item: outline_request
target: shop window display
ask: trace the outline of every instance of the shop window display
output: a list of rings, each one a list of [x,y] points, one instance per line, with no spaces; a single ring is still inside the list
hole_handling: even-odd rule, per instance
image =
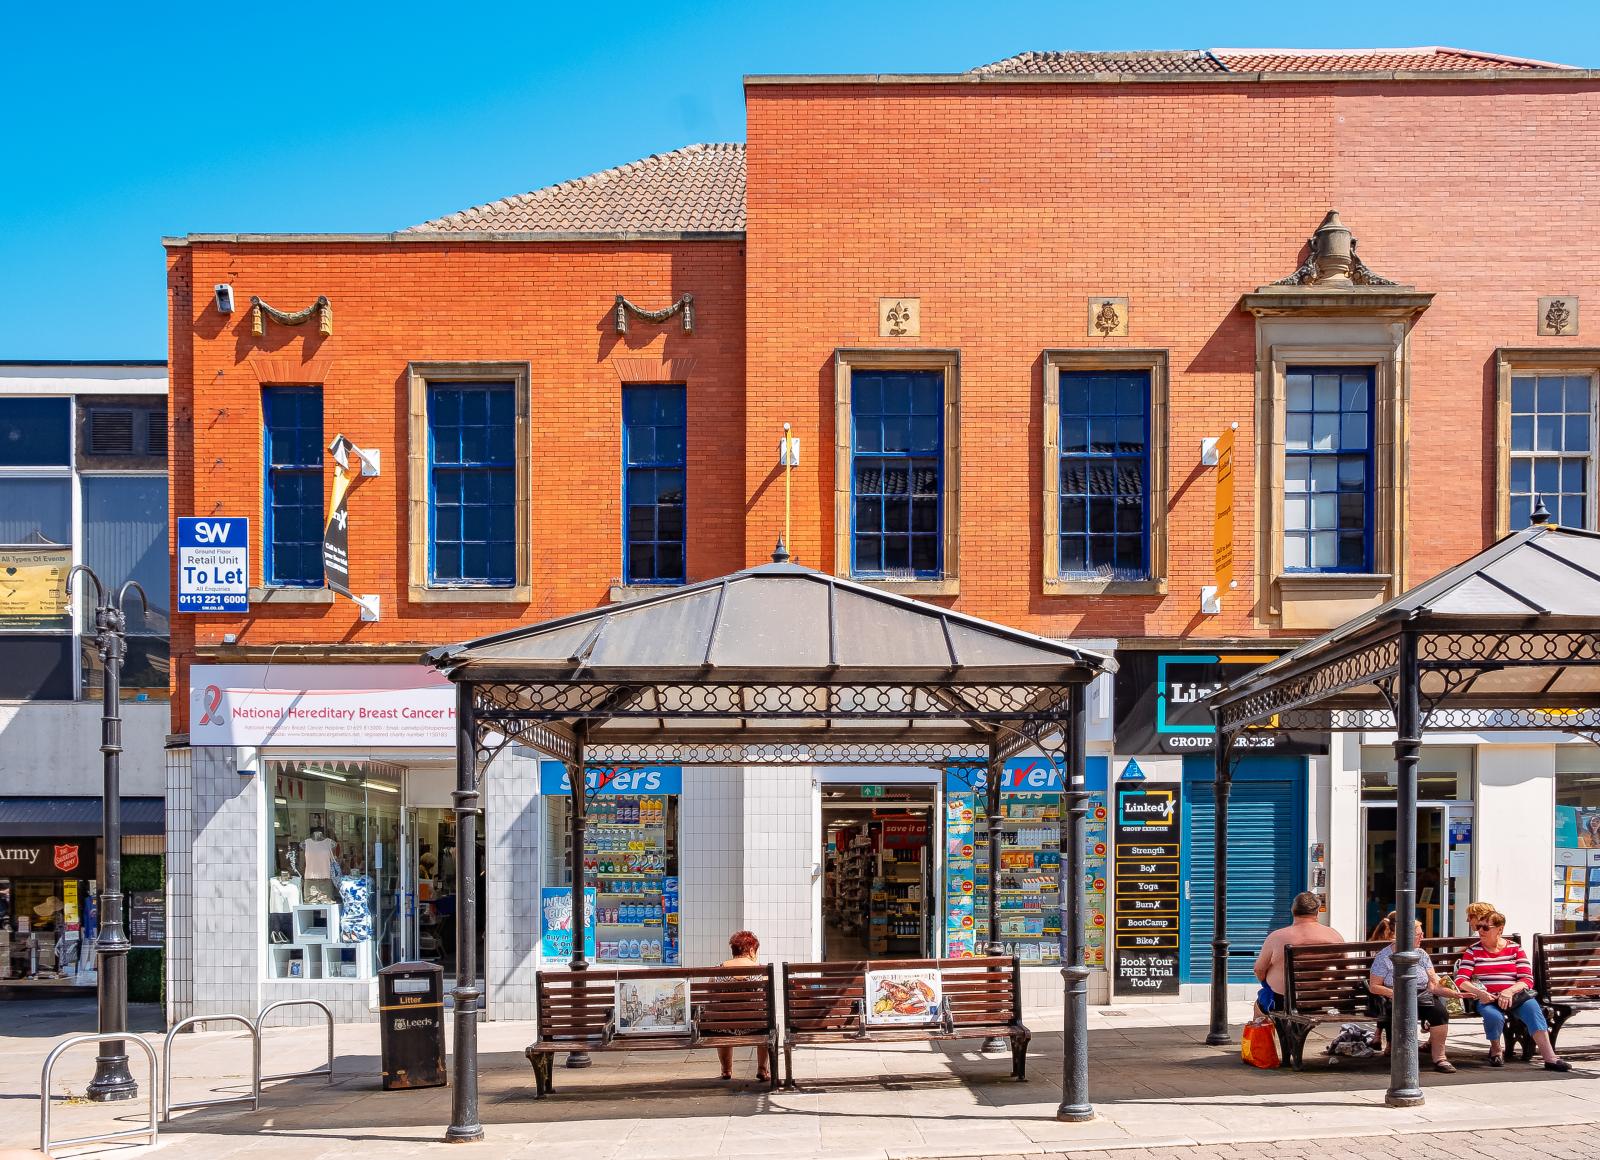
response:
[[[1552,893],[1552,929],[1559,934],[1600,930],[1600,767],[1590,770],[1569,769],[1557,771],[1554,835],[1554,877]]]
[[[1001,839],[998,892],[999,939],[1005,954],[1017,956],[1024,964],[1059,964],[1063,950],[1060,835],[1061,773],[1041,758],[1019,758],[1007,763],[1000,793]],[[989,841],[985,771],[980,768],[950,768],[946,781],[946,953],[950,958],[982,955],[988,944]],[[1084,964],[1095,967],[1105,966],[1106,819],[1104,758],[1091,758],[1088,781],[1090,792],[1085,821],[1084,934]]]
[[[366,979],[378,968],[403,957],[402,825],[399,769],[376,762],[308,761],[268,761],[273,793],[273,871],[267,885],[267,964],[269,977],[299,979]]]
[[[92,874],[97,850],[93,839],[18,840],[0,851],[0,976],[7,984],[79,982],[79,975],[92,970],[94,930],[94,883],[82,875]]]
[[[583,921],[586,954],[598,963],[610,965],[678,965],[680,961],[678,913],[678,810],[682,771],[675,767],[591,768],[587,772],[587,821],[584,854],[586,906]],[[544,869],[541,912],[541,952],[547,960],[568,958],[575,925],[571,911],[571,794],[564,765],[547,761],[541,767],[541,791],[545,805],[546,861]]]

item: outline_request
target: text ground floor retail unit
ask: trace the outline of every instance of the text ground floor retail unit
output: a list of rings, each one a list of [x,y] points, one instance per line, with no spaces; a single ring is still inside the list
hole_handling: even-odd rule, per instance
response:
[[[998,943],[1023,961],[1025,1005],[1038,1010],[1061,1004],[1060,773],[1042,756],[1008,762],[999,790],[997,878],[991,883],[989,797],[981,769],[880,767],[755,768],[654,766],[588,770],[583,916],[573,915],[567,770],[530,750],[511,747],[489,764],[483,788],[479,952],[490,1018],[532,1018],[536,970],[563,966],[580,931],[590,961],[621,967],[720,963],[734,930],[754,930],[765,961],[979,954],[989,945],[988,891],[998,891]],[[167,996],[172,1017],[252,1011],[275,999],[319,998],[346,1021],[374,1018],[376,970],[409,958],[456,964],[454,764],[450,718],[373,705],[369,723],[309,715],[271,732],[295,744],[211,744],[169,751]],[[1209,686],[1212,658],[1167,664],[1153,687],[1171,694],[1146,728],[1119,708],[1115,743],[1106,704],[1089,760],[1083,907],[1091,1002],[1156,1002],[1203,996],[1211,965],[1215,771],[1204,716],[1192,708]],[[1419,912],[1432,933],[1464,934],[1464,905],[1480,897],[1497,903],[1518,932],[1592,928],[1600,919],[1600,751],[1587,742],[1438,736],[1425,745],[1419,830]],[[1328,922],[1355,939],[1392,905],[1395,852],[1391,749],[1381,735],[1309,738],[1305,752],[1248,752],[1234,763],[1229,797],[1230,981],[1247,994],[1256,951],[1302,889],[1323,895]],[[374,676],[316,673],[295,680],[313,688],[343,680],[428,709],[443,690],[424,672],[413,689],[384,692]],[[226,709],[221,677],[199,687],[196,722]],[[299,692],[295,704],[318,709],[317,693]],[[345,694],[328,712],[349,712]]]

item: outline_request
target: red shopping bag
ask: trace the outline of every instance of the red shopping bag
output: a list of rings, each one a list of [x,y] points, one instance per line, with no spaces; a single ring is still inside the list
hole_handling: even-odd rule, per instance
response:
[[[1253,1020],[1244,1027],[1241,1038],[1241,1055],[1244,1062],[1258,1068],[1269,1069],[1279,1068],[1280,1064],[1273,1027],[1270,1019]]]

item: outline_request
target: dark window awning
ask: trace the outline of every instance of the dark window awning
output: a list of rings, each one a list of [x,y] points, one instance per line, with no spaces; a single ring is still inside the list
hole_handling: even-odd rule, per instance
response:
[[[0,797],[0,837],[11,838],[96,837],[102,833],[102,799],[98,797]],[[123,834],[131,836],[159,836],[165,833],[164,799],[157,797],[124,797],[122,801]]]

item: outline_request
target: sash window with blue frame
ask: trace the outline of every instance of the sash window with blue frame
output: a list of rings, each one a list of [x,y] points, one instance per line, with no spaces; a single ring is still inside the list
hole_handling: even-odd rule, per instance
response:
[[[265,585],[273,587],[322,587],[324,580],[322,552],[324,525],[323,402],[322,389],[316,386],[264,387],[262,401],[265,442],[265,521],[263,574]]]
[[[686,577],[685,485],[686,465],[686,389],[681,385],[640,385],[623,387],[624,527],[624,554],[627,584],[682,584]]]
[[[855,370],[851,377],[852,467],[852,575],[869,578],[938,578],[942,573],[944,419],[945,385],[943,372]]]
[[[1150,373],[1146,371],[1062,371],[1059,377],[1059,575],[1065,579],[1145,580],[1150,576],[1149,480],[1150,476]]]
[[[507,382],[452,382],[429,385],[427,398],[429,518],[429,581],[438,586],[511,587],[516,580],[516,435],[514,385]]]
[[[1284,567],[1289,572],[1366,573],[1373,569],[1373,370],[1369,367],[1288,367],[1285,378]]]
[[[1541,500],[1555,522],[1570,528],[1590,528],[1594,409],[1592,380],[1588,374],[1514,375],[1511,381],[1511,415],[1509,528],[1513,531],[1529,526],[1533,509]]]

